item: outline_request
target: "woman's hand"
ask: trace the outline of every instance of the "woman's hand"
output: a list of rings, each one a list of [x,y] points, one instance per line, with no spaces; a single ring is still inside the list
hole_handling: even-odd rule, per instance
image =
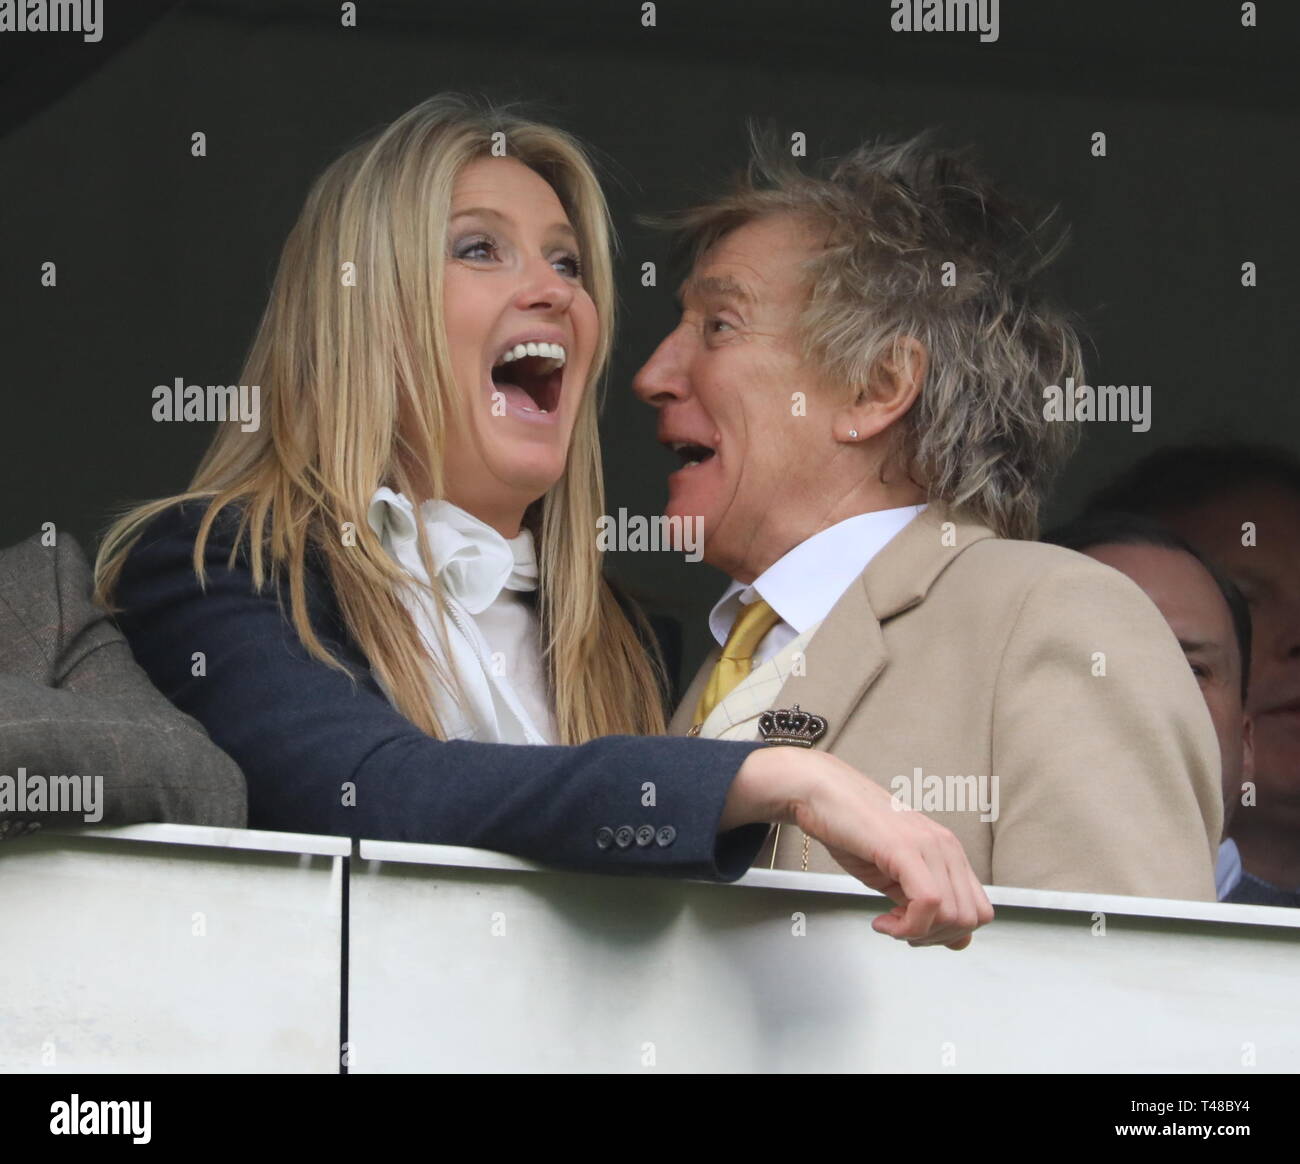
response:
[[[848,873],[897,902],[894,909],[874,919],[873,928],[915,946],[940,944],[959,950],[969,945],[972,931],[992,920],[994,912],[955,835],[921,813],[895,805],[889,793],[848,764],[828,754],[785,747],[756,749],[742,765],[727,797],[719,831],[761,821],[792,824],[822,843]]]

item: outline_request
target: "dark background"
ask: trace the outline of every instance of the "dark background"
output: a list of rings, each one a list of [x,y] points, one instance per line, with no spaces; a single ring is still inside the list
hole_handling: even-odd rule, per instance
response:
[[[1300,413],[1290,359],[1296,324],[1300,3],[1261,0],[1258,29],[1242,29],[1236,0],[1003,0],[1000,41],[982,45],[975,34],[894,34],[888,0],[662,0],[655,28],[642,28],[640,0],[474,0],[458,4],[360,0],[358,28],[342,29],[334,0],[104,1],[104,42],[90,45],[73,33],[0,34],[0,311],[4,374],[0,546],[20,540],[50,520],[91,547],[117,508],[183,488],[210,436],[206,425],[157,425],[149,417],[156,383],[232,383],[262,308],[279,249],[314,175],[356,137],[442,89],[531,102],[533,112],[575,131],[596,153],[622,239],[619,336],[603,419],[610,512],[658,513],[672,459],[652,442],[652,414],[630,396],[630,376],[674,321],[670,286],[640,287],[640,262],[665,259],[662,242],[634,219],[707,195],[744,160],[747,118],[806,133],[810,159],[844,151],[866,137],[906,135],[936,125],[950,144],[975,143],[990,169],[1036,203],[1060,203],[1075,237],[1054,278],[1088,332],[1089,383],[1152,384],[1152,430],[1140,435],[1119,424],[1091,425],[1046,514],[1058,521],[1112,474],[1159,445],[1231,435],[1300,446]],[[686,622],[688,666],[706,646],[704,616],[725,581],[709,568],[666,555],[612,555],[613,571]],[[40,287],[40,263],[58,263],[58,288]],[[1241,288],[1240,264],[1258,263],[1259,287]],[[1091,157],[1090,134],[1107,132],[1109,157]],[[208,157],[190,157],[190,133],[207,133]]]

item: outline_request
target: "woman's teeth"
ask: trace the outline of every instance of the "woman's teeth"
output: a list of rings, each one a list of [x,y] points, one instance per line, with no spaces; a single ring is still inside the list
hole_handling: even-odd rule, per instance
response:
[[[503,393],[515,411],[545,415],[556,409],[561,392],[560,382],[567,359],[567,351],[563,345],[547,341],[535,340],[517,343],[505,349],[497,358],[490,372],[495,391]]]
[[[562,345],[544,342],[519,343],[508,349],[498,358],[492,367],[497,367],[527,357],[538,357],[551,361],[550,366],[539,369],[543,374],[551,372],[565,364],[567,357],[566,349]]]

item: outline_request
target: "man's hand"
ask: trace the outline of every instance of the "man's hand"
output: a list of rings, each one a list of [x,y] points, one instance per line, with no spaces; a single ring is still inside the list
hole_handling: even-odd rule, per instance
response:
[[[760,820],[793,824],[822,843],[847,872],[898,903],[893,910],[876,918],[872,928],[915,946],[940,944],[959,951],[969,945],[972,931],[992,920],[994,912],[955,835],[921,813],[895,807],[888,792],[839,759],[824,753],[774,747],[754,751],[738,772],[724,810],[722,830]]]

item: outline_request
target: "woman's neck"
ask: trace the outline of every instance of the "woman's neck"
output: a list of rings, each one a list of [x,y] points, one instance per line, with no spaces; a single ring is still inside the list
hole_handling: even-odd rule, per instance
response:
[[[495,530],[506,540],[510,540],[518,536],[522,529],[527,506],[494,504],[486,504],[482,499],[469,498],[450,489],[444,499]]]
[[[467,492],[449,486],[444,495],[444,499],[494,529],[508,540],[518,536],[522,529],[525,515],[530,501],[515,499],[492,498]],[[417,508],[432,496],[432,488],[425,474],[413,473],[408,471],[407,477],[411,480],[412,492],[407,495]]]

